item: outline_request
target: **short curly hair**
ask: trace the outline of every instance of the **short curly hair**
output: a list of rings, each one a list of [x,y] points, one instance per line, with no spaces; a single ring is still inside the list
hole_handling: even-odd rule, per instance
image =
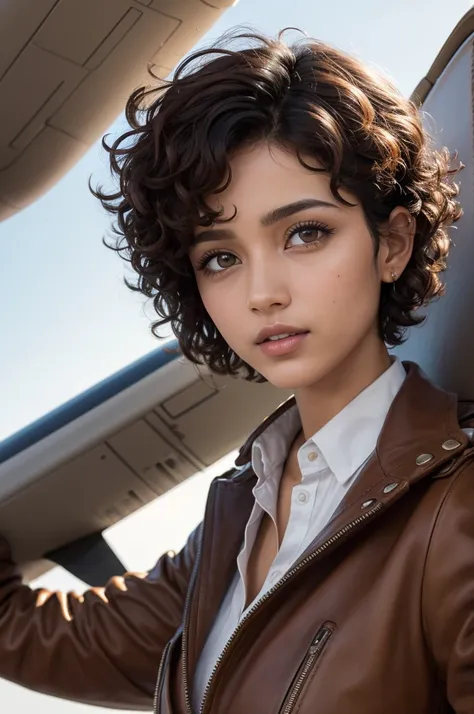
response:
[[[192,363],[205,364],[214,372],[265,381],[228,346],[202,304],[188,254],[196,226],[219,222],[221,214],[211,210],[205,199],[230,184],[230,157],[243,146],[264,141],[293,152],[305,167],[303,156],[314,157],[331,178],[331,191],[337,200],[347,204],[338,191],[346,188],[361,203],[377,252],[381,226],[395,206],[404,206],[416,219],[414,250],[406,269],[395,284],[381,284],[378,333],[389,347],[402,343],[407,327],[423,322],[416,310],[443,292],[440,274],[445,268],[450,243],[446,228],[461,215],[447,149],[434,150],[414,103],[404,98],[388,79],[342,51],[305,37],[288,46],[281,33],[274,39],[249,31],[225,38],[212,48],[196,51],[181,62],[170,80],[136,90],[128,100],[125,113],[131,129],[109,145],[104,137],[103,144],[109,154],[112,173],[120,180],[116,192],[92,191],[114,217],[115,249],[131,264],[139,279],[126,285],[152,299],[158,318],[150,327],[157,337],[161,326],[169,323],[183,353]],[[238,40],[240,48],[232,49],[230,39]]]

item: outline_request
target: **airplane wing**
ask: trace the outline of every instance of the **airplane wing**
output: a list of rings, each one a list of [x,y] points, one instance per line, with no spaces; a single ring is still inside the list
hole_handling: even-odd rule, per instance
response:
[[[0,4],[0,166],[0,220],[7,218],[36,200],[66,174],[89,148],[108,128],[123,109],[126,99],[137,86],[150,84],[149,66],[159,78],[165,78],[182,58],[236,0],[8,0]]]
[[[9,540],[27,579],[33,579],[52,566],[42,559],[45,554],[90,584],[103,584],[109,575],[118,574],[120,565],[101,537],[102,531],[241,445],[251,432],[286,396],[268,384],[255,384],[232,378],[211,376],[204,368],[200,372],[180,356],[175,342],[170,342],[57,409],[0,444],[0,530]]]

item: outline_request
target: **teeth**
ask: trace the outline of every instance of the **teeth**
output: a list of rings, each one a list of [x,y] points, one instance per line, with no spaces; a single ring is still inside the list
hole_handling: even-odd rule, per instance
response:
[[[277,335],[269,337],[268,339],[272,341],[276,340],[283,339],[296,334],[297,333],[285,333],[283,334]]]

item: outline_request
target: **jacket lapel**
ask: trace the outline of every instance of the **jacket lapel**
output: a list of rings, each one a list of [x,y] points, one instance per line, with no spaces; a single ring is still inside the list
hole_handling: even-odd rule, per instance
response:
[[[242,545],[246,526],[254,504],[253,487],[256,482],[256,477],[250,469],[246,468],[233,477],[220,477],[213,482],[209,495],[204,524],[201,562],[189,619],[190,624],[188,666],[190,672],[194,672],[199,654],[202,650],[222,600],[228,589],[236,572],[238,555]]]

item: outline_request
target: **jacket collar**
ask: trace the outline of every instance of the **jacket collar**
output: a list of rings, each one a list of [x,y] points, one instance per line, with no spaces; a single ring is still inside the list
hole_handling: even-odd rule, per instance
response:
[[[456,395],[443,390],[432,383],[417,364],[410,362],[403,362],[407,377],[395,398],[389,411],[379,437],[374,455],[383,473],[393,479],[406,478],[416,481],[424,474],[432,471],[466,448],[469,439],[458,424],[458,404]],[[296,404],[295,398],[291,397],[282,404],[253,431],[240,450],[235,463],[237,467],[249,465],[251,457],[252,445],[265,429],[286,411]]]

